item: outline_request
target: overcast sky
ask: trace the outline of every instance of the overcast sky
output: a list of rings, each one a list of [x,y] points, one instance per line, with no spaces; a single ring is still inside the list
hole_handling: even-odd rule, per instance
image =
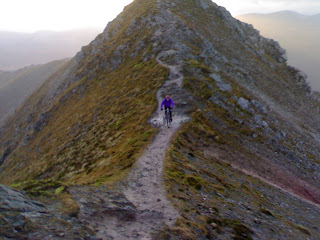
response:
[[[32,32],[40,30],[54,30],[58,31],[79,28],[96,27],[102,30],[108,22],[115,18],[122,10],[125,5],[129,4],[133,0],[0,0],[1,13],[0,16],[0,30],[28,32]],[[258,12],[259,13],[266,13],[284,10],[293,10],[303,14],[313,14],[320,13],[320,0],[215,0],[216,3],[227,8],[234,16],[246,13]]]
[[[122,8],[133,1],[131,0],[0,0],[0,6],[1,10],[0,19],[0,30],[18,31],[27,32],[32,32],[40,30],[54,30],[58,31],[65,30],[92,27],[96,27],[102,29],[124,9]]]
[[[280,11],[285,10],[290,10],[295,11],[299,13],[309,15],[316,14],[320,13],[320,0],[214,0],[217,4],[226,7],[232,14],[234,16],[247,13],[268,13]]]

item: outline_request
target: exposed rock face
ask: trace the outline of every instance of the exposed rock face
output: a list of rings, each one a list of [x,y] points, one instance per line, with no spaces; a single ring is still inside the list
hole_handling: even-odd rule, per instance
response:
[[[69,190],[74,202],[79,208],[76,214],[67,211],[65,203],[57,196],[46,197],[45,195],[40,198],[46,202],[44,203],[32,199],[40,196],[32,196],[32,198],[23,191],[17,191],[7,187],[0,185],[0,202],[1,206],[0,210],[1,222],[0,237],[4,238],[25,239],[74,239],[76,238],[90,240],[97,240],[98,238],[94,236],[93,228],[98,226],[100,221],[106,216],[116,216],[127,221],[132,221],[135,217],[136,212],[135,207],[120,194],[103,188],[78,187],[70,188]]]
[[[0,181],[9,183],[22,180],[52,178],[72,184],[115,183],[129,171],[135,160],[156,133],[146,122],[157,123],[152,113],[156,105],[156,98],[169,92],[177,102],[175,110],[181,116],[189,115],[190,121],[175,135],[167,152],[164,177],[169,196],[180,215],[174,225],[161,228],[156,235],[158,239],[252,239],[319,238],[320,232],[314,224],[319,221],[320,186],[319,123],[319,103],[310,91],[303,74],[286,64],[285,52],[275,41],[261,37],[255,29],[234,19],[227,11],[208,0],[168,0],[148,1],[136,0],[88,46],[83,48],[64,70],[49,80],[12,118],[12,122],[4,127],[1,134],[1,155],[6,157],[0,167]],[[139,222],[135,217],[140,208],[135,208],[123,197],[127,210],[123,216],[107,216],[107,214],[123,212],[123,208],[116,208],[101,214],[102,219],[112,219],[114,229],[108,230],[113,233],[122,231],[119,227],[126,227],[125,221]],[[92,196],[80,198],[71,189],[71,194],[82,210],[87,211],[87,203]],[[92,218],[91,227],[101,229],[96,219]],[[139,188],[137,178],[129,178],[133,186]],[[91,188],[93,196],[98,190],[103,195],[109,191]],[[134,237],[125,234],[128,239],[139,239],[141,235],[137,233]],[[137,175],[142,174],[145,169],[140,169]],[[4,155],[7,148],[11,154]],[[106,228],[105,235],[111,237]],[[140,199],[139,203],[147,205]]]

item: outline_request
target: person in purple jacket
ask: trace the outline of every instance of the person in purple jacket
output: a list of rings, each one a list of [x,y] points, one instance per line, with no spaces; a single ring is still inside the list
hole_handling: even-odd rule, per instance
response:
[[[170,95],[166,95],[166,96],[163,100],[161,104],[161,111],[163,110],[163,106],[165,107],[165,111],[168,107],[169,108],[170,116],[170,121],[172,121],[172,114],[171,110],[172,110],[174,106],[174,102],[173,101],[171,97],[170,99]]]

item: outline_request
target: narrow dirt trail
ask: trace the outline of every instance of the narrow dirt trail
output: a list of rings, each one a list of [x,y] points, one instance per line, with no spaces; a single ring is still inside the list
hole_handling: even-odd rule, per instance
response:
[[[150,121],[151,124],[159,127],[159,133],[155,136],[153,140],[142,155],[137,161],[131,172],[125,182],[123,192],[127,199],[134,204],[137,210],[136,219],[133,221],[124,221],[113,216],[107,217],[104,220],[105,229],[100,229],[97,236],[102,239],[117,239],[121,240],[132,239],[144,239],[142,240],[152,239],[151,234],[165,224],[172,226],[179,215],[178,211],[173,207],[167,197],[166,191],[163,185],[163,173],[165,156],[170,144],[172,137],[185,121],[186,123],[189,118],[182,114],[177,113],[173,116],[173,120],[170,130],[163,124],[163,117],[164,113],[159,109],[163,98],[163,93],[171,84],[176,84],[179,88],[182,86],[183,76],[180,72],[180,65],[168,65],[159,59],[164,55],[160,54],[156,59],[159,64],[169,69],[170,73],[169,78],[159,90],[157,93],[158,108],[154,116]],[[172,54],[174,51],[168,51],[163,54]]]

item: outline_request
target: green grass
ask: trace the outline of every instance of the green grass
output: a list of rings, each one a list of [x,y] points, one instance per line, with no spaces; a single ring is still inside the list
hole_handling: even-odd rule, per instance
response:
[[[111,184],[120,180],[124,177],[142,151],[156,133],[157,129],[151,127],[147,122],[148,118],[152,115],[157,105],[156,92],[168,76],[168,70],[158,65],[154,59],[144,63],[141,59],[144,51],[152,49],[152,43],[147,36],[150,30],[144,27],[130,35],[125,32],[134,17],[139,24],[142,19],[155,11],[155,0],[142,1],[138,0],[128,6],[121,16],[121,20],[117,20],[110,25],[110,40],[102,45],[103,53],[91,54],[92,49],[90,45],[84,48],[85,55],[74,74],[81,79],[69,86],[53,101],[49,104],[37,102],[44,97],[49,89],[49,83],[44,84],[37,92],[33,94],[10,121],[12,123],[0,137],[2,139],[13,139],[16,133],[13,124],[24,131],[31,121],[37,121],[38,115],[44,111],[50,112],[51,117],[47,119],[43,128],[39,131],[28,130],[25,134],[32,136],[31,140],[25,145],[19,144],[9,157],[4,170],[5,174],[0,176],[0,182],[9,184],[15,182],[37,179],[49,179],[75,184]],[[102,61],[108,65],[117,47],[127,43],[128,49],[121,52],[126,57],[121,65],[114,71],[101,66]],[[145,45],[136,56],[128,57],[131,50],[135,48],[135,43],[144,38]],[[25,136],[21,136],[20,141],[22,142]],[[96,74],[87,74],[92,71]],[[16,167],[20,161],[20,167]],[[25,120],[29,117],[29,121]]]
[[[143,149],[157,131],[148,125],[147,120],[154,111],[157,104],[155,97],[155,93],[167,76],[167,70],[161,68],[153,61],[142,64],[139,68],[135,67],[136,63],[135,58],[131,64],[121,67],[115,72],[105,75],[107,81],[103,85],[97,81],[91,81],[87,87],[86,94],[73,96],[66,103],[58,104],[53,116],[49,121],[46,127],[33,140],[32,145],[41,146],[41,150],[37,152],[37,147],[31,149],[21,148],[19,152],[14,155],[23,154],[32,161],[23,169],[19,170],[26,173],[22,175],[17,172],[11,176],[14,180],[47,177],[66,182],[79,183],[92,183],[101,181],[115,175],[120,174],[119,178],[114,179],[118,180],[125,175],[126,170],[130,168]],[[5,180],[10,183],[10,178]]]
[[[16,183],[11,184],[11,187],[17,189],[25,191],[29,194],[36,197],[41,196],[50,197],[54,197],[56,193],[57,194],[60,194],[65,191],[66,187],[63,183],[51,180],[33,180],[31,181],[27,181]]]

